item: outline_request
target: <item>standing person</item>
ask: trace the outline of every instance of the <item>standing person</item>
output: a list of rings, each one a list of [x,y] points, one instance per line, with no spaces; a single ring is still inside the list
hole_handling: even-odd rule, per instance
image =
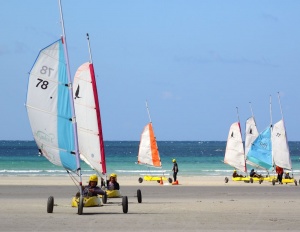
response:
[[[173,164],[173,168],[172,168],[174,181],[175,183],[177,179],[177,174],[179,170],[178,167],[178,163],[177,165],[176,159],[174,159],[172,160]]]
[[[276,173],[278,174],[277,177],[277,178],[279,182],[279,184],[282,184],[282,180],[283,174],[284,173],[283,168],[282,168],[278,166],[276,166]]]

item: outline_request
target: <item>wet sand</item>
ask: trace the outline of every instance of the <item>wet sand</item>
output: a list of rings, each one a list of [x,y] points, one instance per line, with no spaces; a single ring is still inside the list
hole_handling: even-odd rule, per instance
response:
[[[78,190],[69,177],[49,177],[45,178],[29,177],[1,177],[0,184],[0,200],[1,208],[0,215],[1,221],[0,225],[1,231],[117,231],[245,231],[266,231],[270,230],[283,231],[287,230],[294,231],[299,231],[300,200],[299,196],[300,187],[293,184],[281,185],[276,184],[274,187],[270,182],[256,183],[230,182],[225,185],[223,177],[180,177],[178,186],[166,185],[161,185],[156,182],[148,182],[138,183],[137,177],[119,177],[122,194],[128,196],[128,214],[122,213],[121,199],[108,199],[108,203],[102,207],[84,208],[83,215],[77,215],[77,209],[70,206],[71,198]],[[53,196],[55,205],[52,215],[46,212],[47,200],[49,196]],[[142,190],[142,203],[138,203],[136,195],[137,189]]]

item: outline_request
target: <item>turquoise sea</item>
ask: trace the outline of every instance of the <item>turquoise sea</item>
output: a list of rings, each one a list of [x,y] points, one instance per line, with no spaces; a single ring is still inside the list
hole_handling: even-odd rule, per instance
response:
[[[105,146],[106,160],[108,173],[114,172],[119,175],[134,176],[139,176],[140,174],[159,171],[171,174],[172,164],[172,159],[175,158],[179,166],[179,176],[202,176],[206,175],[213,176],[226,176],[231,175],[233,168],[223,163],[226,141],[220,141],[159,141],[158,143],[162,164],[162,169],[150,168],[136,164],[139,142],[137,141],[105,141]],[[34,141],[0,141],[0,176],[39,176],[43,175],[48,176],[58,176],[67,175],[66,171],[61,167],[55,166],[42,156],[39,156],[37,147]],[[291,156],[292,160],[294,177],[300,177],[300,142],[289,142]],[[84,176],[89,175],[94,172],[84,163],[82,163],[82,172]],[[259,173],[265,173],[261,170],[258,170]],[[249,171],[252,167],[248,166]]]

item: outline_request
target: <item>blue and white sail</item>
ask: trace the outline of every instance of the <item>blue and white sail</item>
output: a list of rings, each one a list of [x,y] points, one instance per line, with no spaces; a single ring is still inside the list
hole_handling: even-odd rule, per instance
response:
[[[258,136],[253,142],[247,155],[247,163],[251,164],[253,166],[259,167],[268,170],[272,168],[273,166],[272,150],[271,131],[271,127],[268,127],[261,133]]]
[[[41,50],[30,72],[28,84],[28,88],[26,104],[29,119],[33,135],[41,154],[54,164],[61,166],[70,171],[76,171],[78,164],[76,161],[75,132],[73,124],[72,102],[70,97],[71,85],[68,79],[67,70],[66,59],[64,50],[63,39],[61,39]]]

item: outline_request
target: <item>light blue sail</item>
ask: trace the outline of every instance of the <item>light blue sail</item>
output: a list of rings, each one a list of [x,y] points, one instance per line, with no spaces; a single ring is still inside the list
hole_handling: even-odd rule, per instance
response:
[[[26,104],[28,115],[34,138],[41,153],[45,157],[51,162],[64,168],[71,171],[77,171],[77,166],[75,152],[75,134],[72,119],[72,98],[70,98],[68,80],[64,47],[61,39],[41,50],[30,72],[28,84],[27,100]]]
[[[247,155],[247,160],[256,165],[260,167],[268,170],[272,168],[273,166],[272,152],[271,131],[271,127],[268,127],[261,133],[259,135],[254,141],[252,144],[250,149]]]

